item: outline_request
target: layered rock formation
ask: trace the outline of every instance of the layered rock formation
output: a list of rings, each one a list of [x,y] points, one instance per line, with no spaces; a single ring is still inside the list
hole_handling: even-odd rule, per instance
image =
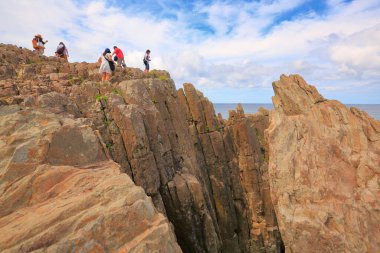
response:
[[[0,176],[1,180],[0,189],[0,252],[145,252],[153,249],[162,252],[181,252],[173,232],[166,218],[155,210],[154,205],[142,188],[135,186],[129,177],[120,171],[119,165],[108,159],[105,151],[97,134],[83,121],[50,113],[45,110],[27,108],[21,109],[18,105],[0,107]]]
[[[271,115],[270,125],[266,132],[269,146],[269,174],[273,203],[275,207],[282,237],[286,246],[286,252],[379,252],[380,246],[380,122],[375,120],[366,113],[354,108],[349,109],[337,101],[328,101],[321,96],[314,87],[309,85],[298,75],[282,76],[280,80],[273,83],[275,94],[273,101],[275,108]]]
[[[282,77],[275,85],[274,110],[270,112],[262,109],[255,115],[246,115],[240,106],[230,113],[228,121],[216,116],[212,103],[190,83],[177,90],[167,71],[153,71],[147,75],[138,69],[118,69],[108,83],[99,82],[98,65],[85,63],[66,63],[55,58],[39,57],[29,51],[12,46],[0,45],[0,122],[2,122],[0,150],[6,159],[1,161],[0,172],[1,207],[0,229],[4,234],[4,250],[26,252],[36,250],[71,252],[76,250],[86,252],[101,250],[108,252],[179,252],[285,252],[329,252],[333,251],[362,252],[376,252],[379,248],[378,224],[379,186],[378,176],[379,160],[379,123],[357,109],[348,109],[336,101],[326,101],[313,87],[308,85],[298,76]],[[176,238],[167,222],[166,218],[172,223]],[[38,214],[41,220],[32,220]],[[7,121],[14,122],[5,128]]]
[[[241,111],[236,112],[227,123],[216,117],[212,104],[190,84],[185,84],[184,89],[176,90],[173,82],[167,72],[155,71],[146,76],[138,69],[117,70],[109,83],[100,83],[97,72],[98,64],[76,63],[70,64],[53,58],[39,57],[28,51],[10,46],[1,46],[1,61],[0,102],[4,105],[20,105],[21,113],[32,109],[48,111],[55,115],[63,115],[79,120],[99,134],[110,158],[120,165],[120,172],[125,173],[151,197],[156,208],[172,222],[179,244],[184,252],[280,252],[282,244],[268,190],[266,171],[266,164],[257,131],[263,135],[263,128],[257,129],[251,126],[253,121],[245,117]],[[96,152],[88,147],[77,147],[62,157],[65,147],[61,148],[44,158],[44,162],[50,165],[60,165],[66,159],[69,166],[82,166],[70,162],[94,156]],[[66,136],[72,130],[68,130],[57,139],[48,139],[47,143],[60,143],[65,146],[67,140],[77,139],[77,136]]]

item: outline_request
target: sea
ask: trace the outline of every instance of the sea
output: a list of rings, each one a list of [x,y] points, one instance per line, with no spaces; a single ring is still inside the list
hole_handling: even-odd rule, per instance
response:
[[[380,120],[380,104],[346,104],[347,107],[355,107],[367,112],[370,115],[374,118],[378,120]],[[214,103],[214,106],[216,113],[221,113],[224,119],[228,119],[228,111],[231,110],[235,110],[237,106],[237,103]],[[262,107],[269,110],[274,108],[272,104],[246,103],[242,103],[243,108],[245,113],[247,113],[252,114],[257,112],[259,107]]]

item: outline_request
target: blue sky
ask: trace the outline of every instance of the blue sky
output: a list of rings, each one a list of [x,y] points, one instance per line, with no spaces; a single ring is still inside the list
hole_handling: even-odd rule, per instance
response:
[[[103,48],[117,45],[125,51],[127,66],[142,68],[142,55],[148,47],[152,52],[152,67],[169,71],[178,88],[185,82],[191,82],[214,102],[269,103],[273,94],[271,83],[279,78],[281,74],[297,73],[302,75],[308,83],[315,85],[324,96],[331,99],[337,99],[345,103],[380,103],[380,2],[376,0],[263,0],[251,1],[237,0],[233,1],[209,0],[205,1],[133,0],[126,1],[116,0],[65,0],[35,1],[23,0],[14,1],[10,8],[8,1],[0,0],[0,42],[14,44],[30,48],[31,37],[37,33],[43,34],[48,41],[46,55],[52,55],[59,41],[65,41],[70,53],[70,61],[96,61]]]

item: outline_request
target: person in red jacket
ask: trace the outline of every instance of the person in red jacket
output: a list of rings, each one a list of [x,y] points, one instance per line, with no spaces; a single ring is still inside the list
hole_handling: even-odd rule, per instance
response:
[[[116,46],[112,47],[114,48],[114,52],[112,54],[112,58],[115,54],[116,55],[116,59],[115,60],[120,67],[121,65],[121,68],[125,68],[126,66],[124,59],[124,56],[122,50],[120,49]]]

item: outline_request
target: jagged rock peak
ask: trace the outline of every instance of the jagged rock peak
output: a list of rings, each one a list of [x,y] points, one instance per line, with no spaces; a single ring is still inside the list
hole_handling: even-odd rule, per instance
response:
[[[238,102],[236,109],[237,110],[229,110],[229,114],[228,121],[232,121],[236,120],[240,118],[244,118],[245,116],[244,110],[242,105],[239,103]]]
[[[243,107],[239,102],[236,109],[236,112],[241,115],[244,115],[244,111]]]
[[[332,100],[326,101],[313,86],[307,85],[299,75],[282,76],[280,80],[274,83],[275,95],[274,99],[275,109],[270,114],[270,124],[266,131],[266,137],[269,147],[269,175],[272,200],[275,207],[281,233],[287,252],[379,252],[380,245],[380,123],[366,113],[354,108],[349,108],[337,101]]]
[[[272,83],[275,95],[272,99],[275,108],[280,109],[280,108],[288,115],[295,115],[303,113],[309,110],[311,106],[317,103],[322,102],[326,100],[319,93],[315,87],[306,83],[306,81],[299,75],[281,75],[280,80]]]

